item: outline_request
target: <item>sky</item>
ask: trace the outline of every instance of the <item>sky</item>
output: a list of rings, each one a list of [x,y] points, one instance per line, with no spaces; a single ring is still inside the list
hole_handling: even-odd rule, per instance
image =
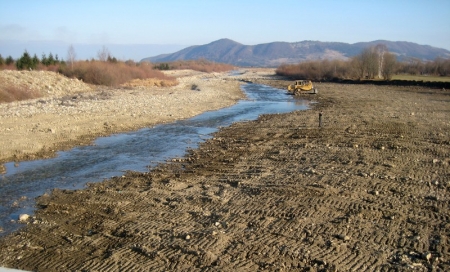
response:
[[[450,50],[450,0],[316,0],[312,1],[290,0],[107,0],[0,0],[0,55],[18,58],[26,49],[30,54],[57,53],[63,60],[67,55],[68,47],[72,44],[79,59],[96,57],[97,53],[104,46],[115,56],[120,59],[140,59],[165,53],[172,53],[188,46],[206,44],[222,38],[227,38],[246,45],[253,45],[277,41],[294,42],[308,40],[352,43],[379,40],[406,41]]]

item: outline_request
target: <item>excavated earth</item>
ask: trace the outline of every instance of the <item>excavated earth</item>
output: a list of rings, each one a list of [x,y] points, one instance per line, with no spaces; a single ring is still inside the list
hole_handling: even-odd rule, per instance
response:
[[[0,240],[0,266],[37,271],[363,271],[450,271],[450,91],[420,87],[370,86],[318,83],[319,94],[306,96],[318,102],[310,110],[276,115],[264,115],[255,121],[237,123],[221,130],[183,159],[160,165],[149,173],[131,173],[99,183],[91,184],[85,190],[56,190],[37,199],[39,209],[27,222],[23,229]],[[285,88],[289,81],[263,78],[257,73],[248,72],[241,77],[260,83]],[[322,113],[322,127],[318,126],[318,113]]]

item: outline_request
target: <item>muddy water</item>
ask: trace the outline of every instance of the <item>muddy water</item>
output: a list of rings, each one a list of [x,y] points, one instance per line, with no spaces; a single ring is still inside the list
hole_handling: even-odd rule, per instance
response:
[[[53,188],[68,189],[78,189],[83,188],[87,182],[97,182],[113,176],[122,175],[126,170],[139,171],[147,171],[157,164],[165,161],[171,158],[183,156],[188,148],[196,148],[199,143],[207,139],[221,127],[228,126],[235,122],[257,119],[260,114],[267,114],[282,113],[306,109],[309,102],[304,100],[297,100],[294,96],[287,95],[285,91],[258,84],[247,84],[242,87],[247,96],[246,100],[240,101],[232,107],[205,113],[190,119],[139,130],[134,132],[114,135],[97,139],[94,145],[76,148],[65,152],[60,152],[56,158],[15,164],[11,162],[6,164],[6,174],[0,176],[0,231],[0,235],[4,235],[22,226],[15,222],[21,213],[33,214],[34,206],[34,198],[45,193],[49,193]]]

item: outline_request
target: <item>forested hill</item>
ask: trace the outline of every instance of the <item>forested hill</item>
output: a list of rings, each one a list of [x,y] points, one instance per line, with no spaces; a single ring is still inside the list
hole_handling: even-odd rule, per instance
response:
[[[340,59],[344,60],[359,54],[365,48],[379,44],[384,44],[390,52],[395,54],[399,60],[402,60],[414,58],[423,61],[430,60],[434,60],[439,57],[450,58],[450,51],[440,48],[433,47],[428,45],[420,45],[412,42],[379,40],[368,42],[360,42],[352,44],[337,42],[303,41],[291,43],[285,42],[276,42],[254,45],[245,45],[229,39],[221,39],[208,44],[191,46],[174,53],[161,55],[145,58],[141,61],[149,61],[154,63],[161,62],[167,62],[180,60],[205,59],[217,62],[226,63],[238,66],[250,66],[275,67],[283,63],[296,63],[307,60],[336,59]]]

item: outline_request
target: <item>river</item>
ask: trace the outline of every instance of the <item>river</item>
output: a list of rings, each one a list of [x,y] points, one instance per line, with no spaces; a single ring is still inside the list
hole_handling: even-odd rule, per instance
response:
[[[18,216],[23,213],[32,214],[35,208],[35,197],[50,192],[53,188],[68,189],[81,189],[89,182],[98,182],[115,176],[122,175],[128,170],[144,172],[149,170],[156,165],[172,158],[184,156],[188,148],[195,148],[203,141],[211,137],[214,132],[235,122],[254,120],[261,114],[275,114],[307,109],[309,102],[305,100],[300,100],[282,90],[263,85],[250,83],[242,86],[247,98],[230,107],[215,111],[207,112],[192,118],[121,134],[117,134],[106,137],[98,138],[93,145],[74,148],[69,151],[59,152],[56,158],[17,163],[11,162],[5,164],[6,174],[0,175],[0,236],[5,235],[23,226],[17,222]]]

